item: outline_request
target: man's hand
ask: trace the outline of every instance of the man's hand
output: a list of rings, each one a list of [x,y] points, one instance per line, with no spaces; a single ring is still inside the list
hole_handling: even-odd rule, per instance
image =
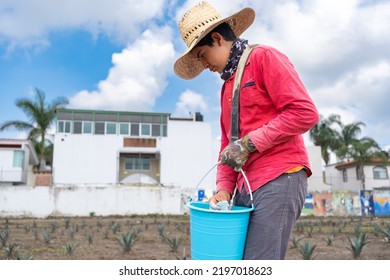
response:
[[[217,206],[218,202],[227,201],[229,203],[231,199],[231,194],[226,190],[221,190],[209,199],[210,206],[213,208],[214,206],[216,210],[216,204]]]
[[[231,143],[221,152],[221,164],[231,166],[237,172],[239,172],[245,164],[251,152],[252,152],[256,149],[248,135]]]

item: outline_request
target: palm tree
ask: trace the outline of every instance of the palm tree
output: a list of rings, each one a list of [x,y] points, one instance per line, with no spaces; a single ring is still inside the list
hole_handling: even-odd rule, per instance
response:
[[[348,149],[346,155],[354,159],[357,163],[362,182],[362,189],[365,190],[365,182],[364,165],[371,162],[375,159],[379,159],[383,161],[384,164],[387,164],[388,157],[381,149],[378,143],[373,139],[369,137],[364,137],[359,140],[354,140],[351,145]]]
[[[361,127],[366,125],[365,124],[365,123],[358,121],[359,122],[355,122],[345,125],[340,122],[339,124],[341,129],[341,132],[337,134],[337,140],[338,144],[336,148],[336,154],[338,158],[343,159],[347,157],[351,146],[354,142],[358,140],[358,136],[361,132]]]
[[[23,98],[16,100],[16,106],[20,108],[25,114],[29,120],[29,122],[17,120],[6,121],[0,125],[0,131],[13,127],[21,131],[28,131],[28,139],[35,143],[39,144],[38,150],[40,159],[39,170],[46,170],[46,153],[45,151],[47,130],[49,129],[55,118],[55,109],[68,104],[68,99],[64,97],[58,97],[49,104],[45,104],[45,93],[37,88],[35,88],[36,97],[34,101],[26,98]]]
[[[326,165],[328,164],[330,155],[330,151],[335,149],[338,145],[337,138],[337,131],[331,127],[335,124],[340,125],[341,123],[339,115],[332,114],[328,118],[324,118],[321,114],[320,119],[318,123],[309,131],[309,135],[310,139],[314,142],[314,145],[321,147],[321,154],[324,161]]]

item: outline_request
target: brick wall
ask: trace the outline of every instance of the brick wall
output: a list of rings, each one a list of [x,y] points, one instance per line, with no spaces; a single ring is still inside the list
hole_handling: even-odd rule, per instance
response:
[[[51,187],[52,185],[52,173],[49,171],[34,171],[35,179],[34,187],[35,186],[46,186]]]
[[[156,139],[150,138],[124,138],[124,147],[156,147]]]

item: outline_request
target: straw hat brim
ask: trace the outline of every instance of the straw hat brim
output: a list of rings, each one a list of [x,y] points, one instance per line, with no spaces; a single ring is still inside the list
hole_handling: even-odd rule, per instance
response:
[[[213,29],[220,24],[224,22],[228,23],[237,37],[239,37],[253,22],[255,18],[255,11],[251,8],[247,7],[236,13],[230,16],[215,22],[202,32],[191,44],[187,49],[176,61],[174,65],[174,70],[177,76],[187,80],[192,79],[199,75],[204,69],[203,64],[195,57],[190,53],[192,50],[198,43],[201,40]]]

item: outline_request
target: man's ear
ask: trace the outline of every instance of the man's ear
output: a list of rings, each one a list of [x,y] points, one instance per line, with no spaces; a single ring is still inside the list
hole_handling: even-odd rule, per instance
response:
[[[218,44],[220,47],[222,44],[222,42],[223,38],[221,34],[217,32],[213,32],[211,35],[212,40],[213,38],[214,43]]]

